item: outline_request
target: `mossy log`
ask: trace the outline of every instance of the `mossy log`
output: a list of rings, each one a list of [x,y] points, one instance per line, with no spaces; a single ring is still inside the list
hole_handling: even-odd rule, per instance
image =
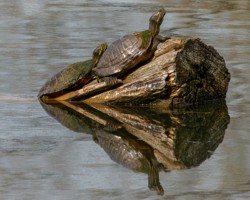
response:
[[[85,86],[81,89],[67,94],[59,98],[59,100],[71,100],[75,99],[83,101],[87,103],[126,104],[141,104],[145,103],[158,104],[166,106],[179,106],[203,104],[207,101],[218,99],[224,99],[228,88],[228,84],[230,80],[230,75],[228,71],[224,60],[214,48],[203,43],[200,39],[184,38],[168,39],[155,53],[154,57],[147,63],[137,67],[134,71],[130,72],[124,79],[112,88],[105,87],[105,83],[99,83],[95,80]]]

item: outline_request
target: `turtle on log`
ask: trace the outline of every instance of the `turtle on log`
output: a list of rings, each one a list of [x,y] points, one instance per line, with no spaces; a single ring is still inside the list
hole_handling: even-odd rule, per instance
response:
[[[150,17],[149,24],[149,29],[141,32],[136,32],[126,35],[112,43],[107,49],[102,56],[99,61],[96,67],[92,68],[94,72],[97,77],[98,83],[100,79],[108,84],[114,84],[117,80],[119,78],[125,75],[130,70],[139,64],[144,62],[150,59],[153,55],[156,50],[159,43],[165,41],[170,38],[159,35],[160,27],[164,18],[166,12],[162,7]]]
[[[44,85],[39,92],[38,97],[43,101],[49,100],[52,99],[57,98],[66,93],[71,91],[76,90],[82,87],[94,79],[94,76],[92,72],[92,67],[96,66],[103,53],[107,48],[107,43],[103,43],[98,46],[93,52],[92,59],[86,61],[74,63],[68,66],[62,70],[60,71],[48,80]]]

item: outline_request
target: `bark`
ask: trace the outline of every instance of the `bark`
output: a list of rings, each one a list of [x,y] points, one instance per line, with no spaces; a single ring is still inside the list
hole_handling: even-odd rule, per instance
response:
[[[200,39],[183,38],[169,39],[156,51],[152,60],[146,64],[140,66],[123,79],[123,84],[118,84],[113,88],[105,87],[105,83],[98,83],[94,81],[77,91],[75,91],[70,94],[70,98],[62,99],[64,100],[77,98],[87,103],[104,103],[113,104],[122,103],[137,104],[148,103],[167,106],[181,106],[202,104],[208,101],[218,99],[224,99],[226,95],[230,79],[230,75],[228,71],[224,60],[214,48],[203,43]]]

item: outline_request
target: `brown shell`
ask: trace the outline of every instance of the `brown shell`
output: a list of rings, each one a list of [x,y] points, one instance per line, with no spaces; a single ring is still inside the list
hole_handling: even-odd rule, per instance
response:
[[[145,40],[146,39],[142,37],[142,33],[146,32],[148,35],[149,33],[145,31],[143,32],[139,32],[128,35],[127,35],[112,43],[107,49],[102,56],[97,66],[94,70],[97,76],[99,77],[103,77],[120,74],[124,74],[127,71],[135,66],[139,63],[144,61],[148,59],[148,56],[146,56],[148,47],[149,47],[151,40],[151,38],[147,38],[146,42]]]
[[[53,97],[53,98],[61,95],[67,92],[68,91],[82,87],[82,86],[90,81],[92,77],[91,78],[92,60],[87,60],[89,61],[79,62],[75,63],[68,66],[56,74],[46,82],[39,92],[38,97],[46,96]]]

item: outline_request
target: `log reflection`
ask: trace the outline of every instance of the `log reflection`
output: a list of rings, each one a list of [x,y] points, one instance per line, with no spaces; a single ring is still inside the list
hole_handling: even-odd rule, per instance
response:
[[[209,158],[223,140],[226,129],[230,119],[225,101],[221,101],[213,104],[197,108],[177,110],[163,110],[146,107],[141,108],[119,107],[114,107],[98,104],[91,105],[81,104],[75,104],[67,102],[63,102],[55,104],[41,104],[48,114],[55,118],[66,127],[74,131],[92,134],[95,142],[102,147],[112,160],[135,171],[142,172],[148,174],[148,185],[150,189],[156,190],[158,194],[163,194],[164,191],[160,183],[159,176],[159,171],[165,171],[186,169],[200,165],[205,160]]]

